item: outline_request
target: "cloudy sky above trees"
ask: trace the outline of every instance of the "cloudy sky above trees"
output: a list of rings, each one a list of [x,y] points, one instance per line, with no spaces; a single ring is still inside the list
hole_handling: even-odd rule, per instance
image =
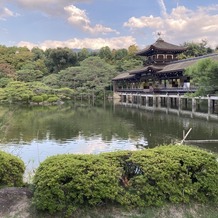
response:
[[[130,45],[135,44],[142,48],[157,39],[157,33],[161,31],[161,37],[167,41],[178,44],[186,42],[199,42],[202,40],[207,40],[209,46],[214,47],[218,45],[217,34],[218,36],[218,5],[217,0],[153,0],[155,1],[147,0],[0,0],[0,44],[8,46],[26,46],[30,48],[37,46],[44,49],[49,48],[61,47],[98,49],[104,46],[108,46],[115,49],[122,48],[128,48]]]

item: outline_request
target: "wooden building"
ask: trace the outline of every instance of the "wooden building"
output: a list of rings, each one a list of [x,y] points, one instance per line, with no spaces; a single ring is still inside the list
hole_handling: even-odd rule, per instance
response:
[[[193,92],[197,89],[190,83],[190,78],[184,75],[184,72],[186,68],[194,64],[201,59],[211,58],[218,61],[218,54],[213,54],[192,58],[182,60],[178,60],[178,55],[185,51],[186,49],[185,47],[174,45],[164,41],[164,40],[160,38],[153,44],[148,46],[144,49],[138,52],[137,55],[144,56],[146,59],[146,63],[143,68],[130,71],[122,73],[117,76],[113,79],[113,88],[114,92],[120,92],[143,93],[166,93],[171,94],[180,93]]]

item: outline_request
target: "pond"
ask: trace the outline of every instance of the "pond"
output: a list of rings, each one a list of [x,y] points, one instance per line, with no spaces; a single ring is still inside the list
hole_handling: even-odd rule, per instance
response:
[[[52,155],[67,153],[96,153],[113,151],[118,150],[133,150],[151,147],[182,140],[183,130],[187,131],[192,128],[189,139],[218,139],[218,121],[208,121],[204,119],[196,119],[158,112],[155,112],[113,105],[112,103],[100,104],[93,106],[81,102],[74,104],[66,104],[58,106],[49,106],[45,107],[41,106],[12,106],[8,107],[4,106],[0,106],[0,149],[11,153],[21,158],[25,163],[28,171],[34,170],[43,160]],[[218,152],[218,144],[213,143],[209,144],[199,145],[203,148],[214,152]]]

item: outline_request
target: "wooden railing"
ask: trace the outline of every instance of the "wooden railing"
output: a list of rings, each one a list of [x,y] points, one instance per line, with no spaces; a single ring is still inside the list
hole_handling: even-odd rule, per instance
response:
[[[140,88],[128,89],[117,89],[116,92],[120,92],[133,93],[153,93],[168,94],[166,93],[172,94],[170,93],[175,94],[180,94],[189,93],[193,93],[197,90],[196,88],[192,88],[192,87],[188,89],[184,88],[173,87],[171,88],[156,88],[144,89]]]

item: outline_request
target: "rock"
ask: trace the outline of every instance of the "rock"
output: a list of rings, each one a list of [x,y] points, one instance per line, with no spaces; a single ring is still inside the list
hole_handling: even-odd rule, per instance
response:
[[[9,188],[4,188],[0,189],[0,217],[8,217],[26,218],[30,217],[30,208],[31,204],[32,192],[27,188],[18,188],[13,187]]]

